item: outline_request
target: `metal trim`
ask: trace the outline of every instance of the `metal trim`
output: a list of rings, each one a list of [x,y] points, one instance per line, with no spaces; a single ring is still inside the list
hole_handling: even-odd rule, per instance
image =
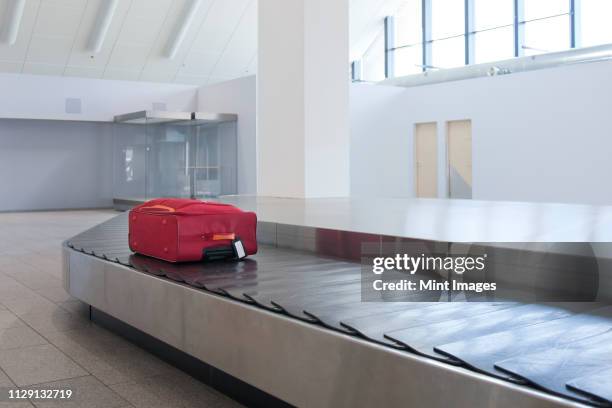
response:
[[[356,60],[351,62],[351,78],[353,82],[361,82],[363,77],[362,72],[362,64],[361,60]]]
[[[99,310],[89,306],[89,317],[92,322],[113,332],[142,348],[207,385],[248,407],[259,408],[293,408],[291,405],[240,380],[173,347]]]
[[[134,124],[157,123],[178,123],[187,125],[210,124],[237,121],[238,115],[231,113],[186,112],[154,111],[146,110],[117,115],[113,118],[115,123],[130,123]]]
[[[581,46],[581,0],[570,0],[570,11],[569,15],[570,19],[570,48],[577,48]]]
[[[423,49],[422,68],[423,72],[427,72],[428,68],[432,66],[432,33],[431,29],[432,25],[432,15],[431,0],[422,0],[421,10],[422,14],[422,37]]]
[[[131,123],[135,124],[156,123],[167,123],[183,121],[187,121],[191,119],[191,112],[180,112],[158,111],[143,110],[114,116],[114,123]]]
[[[384,20],[384,24],[385,60],[385,77],[388,78],[394,77],[394,71],[395,65],[394,60],[395,38],[395,18],[392,16],[387,16]]]
[[[465,31],[464,35],[465,45],[465,65],[469,65],[475,62],[475,25],[474,0],[465,0],[464,6],[465,20]]]
[[[191,119],[194,124],[210,124],[227,122],[238,121],[238,115],[230,113],[218,113],[196,112],[191,112]]]
[[[524,0],[514,0],[514,57],[520,57],[524,55],[524,51],[523,47],[524,41]]]

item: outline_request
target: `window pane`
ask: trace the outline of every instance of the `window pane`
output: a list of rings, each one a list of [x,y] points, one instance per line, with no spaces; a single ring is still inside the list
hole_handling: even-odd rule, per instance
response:
[[[395,63],[395,75],[400,76],[418,73],[422,72],[422,44],[417,46],[414,46],[397,49],[394,53]]]
[[[422,40],[422,21],[421,0],[408,0],[402,7],[395,17],[395,46],[410,45],[420,43]]]
[[[525,0],[524,7],[524,20],[527,21],[534,19],[557,15],[565,13],[569,13],[569,0]]]
[[[474,0],[474,23],[475,31],[508,25],[512,25],[514,21],[514,0]]]
[[[514,30],[512,26],[481,32],[474,34],[474,55],[475,63],[480,63],[504,60],[512,58],[514,55]]]
[[[612,25],[610,21],[612,17],[612,0],[582,0],[581,5],[582,20],[581,23],[581,46],[591,46],[612,43]]]
[[[432,32],[432,39],[446,38],[447,37],[463,34],[465,30],[464,5],[466,0],[432,0]]]
[[[432,64],[434,68],[447,68],[461,66],[465,64],[465,36],[435,41],[432,44]]]
[[[525,23],[525,40],[523,47],[525,55],[533,55],[556,51],[564,50],[570,48],[570,33],[569,20],[568,16],[561,16]]]
[[[384,36],[382,31],[365,53],[362,59],[362,66],[363,80],[375,82],[381,81],[385,79],[385,51]]]

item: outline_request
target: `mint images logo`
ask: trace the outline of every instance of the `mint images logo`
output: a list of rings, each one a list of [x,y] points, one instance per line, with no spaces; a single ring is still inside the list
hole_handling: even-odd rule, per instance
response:
[[[396,254],[395,256],[389,257],[377,257],[373,258],[372,272],[378,276],[389,270],[404,272],[413,275],[419,271],[451,271],[461,275],[468,271],[482,271],[486,267],[485,262],[487,255],[485,254],[476,257],[470,256],[426,256],[424,253],[416,257],[405,254]]]

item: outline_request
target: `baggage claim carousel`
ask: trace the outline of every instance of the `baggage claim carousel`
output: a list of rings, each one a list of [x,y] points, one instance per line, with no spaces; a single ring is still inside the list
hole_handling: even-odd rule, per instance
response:
[[[310,252],[281,247],[280,224],[260,223],[260,253],[241,262],[199,263],[176,265],[133,254],[128,247],[127,214],[122,214],[64,242],[64,282],[68,293],[90,305],[92,319],[115,330],[223,392],[250,406],[460,406],[464,407],[517,406],[545,407],[581,405],[612,406],[612,307],[601,303],[532,304],[516,302],[459,302],[455,303],[361,302],[361,265],[354,250],[368,235],[328,230],[316,247],[335,240],[335,247],[343,250],[329,256],[321,250]]]

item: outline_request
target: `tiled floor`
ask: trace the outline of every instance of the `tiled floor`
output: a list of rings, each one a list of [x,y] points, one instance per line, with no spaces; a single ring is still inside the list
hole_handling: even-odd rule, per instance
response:
[[[98,407],[102,408],[145,407],[238,407],[238,404],[116,335],[88,321],[88,308],[63,290],[61,279],[61,245],[62,241],[117,214],[111,210],[77,211],[17,213],[0,213],[0,390],[6,394],[8,388],[45,389],[70,388],[75,395],[69,400],[37,400],[22,402],[9,402],[5,395],[0,396],[0,407]]]

